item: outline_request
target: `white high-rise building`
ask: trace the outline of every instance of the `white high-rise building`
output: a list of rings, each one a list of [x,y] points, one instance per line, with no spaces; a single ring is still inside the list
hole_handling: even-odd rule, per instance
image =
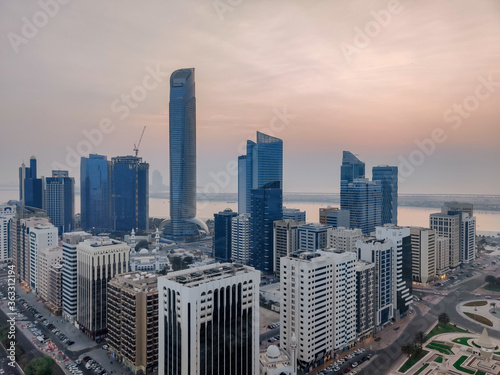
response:
[[[77,245],[81,242],[92,237],[90,233],[80,231],[76,232],[64,233],[62,237],[63,253],[62,286],[63,317],[72,323],[75,322],[77,314]]]
[[[443,237],[448,239],[448,252],[449,266],[451,269],[460,265],[460,217],[459,213],[450,215],[443,213],[434,213],[430,215],[430,228],[435,229],[437,237]]]
[[[111,239],[107,237],[93,237],[82,242],[77,245],[77,323],[79,328],[88,336],[94,340],[105,337],[107,333],[107,290],[108,282],[117,274],[128,272],[129,268],[129,258],[130,248],[126,243]]]
[[[354,268],[357,254],[349,252],[327,251],[319,250],[315,252],[297,252],[281,259],[281,286],[282,296],[280,308],[281,336],[282,345],[287,348],[292,342],[292,335],[296,334],[298,351],[297,359],[304,366],[315,366],[320,358],[332,354],[334,350],[344,347],[355,341],[356,337],[356,273]]]
[[[462,213],[461,230],[461,248],[460,246],[461,254],[461,261],[464,263],[471,263],[475,260],[476,248],[476,216],[471,216],[466,213]]]
[[[280,275],[280,270],[281,266],[280,259],[298,250],[298,227],[300,223],[291,219],[286,219],[282,220],[276,221],[273,224],[273,244],[274,266],[274,275]]]
[[[303,224],[298,227],[299,245],[299,249],[302,251],[315,251],[320,249],[324,249],[328,247],[328,238],[327,233],[331,226],[318,223],[306,223],[308,224]]]
[[[250,214],[246,213],[243,213],[231,219],[231,260],[234,262],[244,264],[248,264],[250,257],[250,235],[251,231]]]
[[[50,224],[40,224],[30,229],[30,285],[32,292],[38,295],[39,291],[38,279],[39,273],[39,253],[45,248],[50,247],[54,247],[58,245],[58,228]]]
[[[393,266],[393,278],[392,283],[394,287],[393,292],[393,297],[395,312],[394,317],[397,321],[408,313],[409,307],[413,302],[412,289],[412,247],[411,242],[410,227],[401,227],[390,224],[386,224],[382,227],[376,227],[376,239],[387,239],[391,241],[394,247],[392,268]]]
[[[62,248],[57,246],[53,247],[48,247],[40,249],[38,256],[38,293],[39,297],[46,301],[50,300],[49,299],[49,274],[52,267],[53,266],[60,263],[62,260]]]
[[[435,280],[436,275],[436,241],[435,230],[427,228],[417,227],[411,227],[412,259],[412,277],[414,281],[427,285],[429,281]]]
[[[376,239],[372,237],[357,241],[358,253],[359,259],[367,262],[374,263],[375,267],[374,274],[374,290],[375,294],[374,301],[374,323],[378,330],[382,328],[393,318],[396,304],[394,300],[394,291],[397,287],[393,283],[393,264],[396,258],[393,256],[394,246],[391,240],[387,239]]]
[[[363,234],[360,228],[353,229],[349,229],[342,227],[332,228],[328,230],[328,248],[334,248],[338,250],[345,251],[357,252],[356,243],[359,240],[363,238]]]
[[[172,375],[230,374],[235,375],[249,374],[254,375],[259,374],[259,294],[260,272],[250,267],[229,263],[221,264],[217,263],[210,265],[174,272],[158,278],[159,302],[159,374]]]
[[[15,215],[16,211],[15,206],[5,205],[0,205],[0,263],[6,263],[11,256],[10,254],[11,222]]]

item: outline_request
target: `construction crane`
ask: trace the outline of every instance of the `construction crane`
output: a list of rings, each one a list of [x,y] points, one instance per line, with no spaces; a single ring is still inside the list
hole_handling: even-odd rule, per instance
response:
[[[140,138],[137,144],[138,145],[134,144],[134,146],[135,156],[137,157],[138,156],[139,148],[140,145],[146,128],[146,126],[144,126],[144,127],[141,134]]]

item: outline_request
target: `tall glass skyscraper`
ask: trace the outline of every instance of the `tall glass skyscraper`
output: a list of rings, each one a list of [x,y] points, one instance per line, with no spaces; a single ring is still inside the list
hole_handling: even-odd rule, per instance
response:
[[[44,205],[46,211],[53,225],[58,228],[59,235],[61,235],[65,232],[70,232],[74,230],[74,213],[75,209],[74,204],[74,178],[69,177],[68,171],[56,170],[52,170],[52,177],[47,177],[45,180]]]
[[[352,153],[348,151],[343,151],[343,156],[341,170],[341,181],[346,181],[349,183],[353,182],[354,179],[361,178],[365,178],[365,163],[361,161]]]
[[[94,154],[90,154],[88,158],[84,157],[81,158],[80,175],[80,179],[81,187],[80,191],[81,197],[81,225],[83,230],[94,230],[97,232],[105,232],[112,229],[110,218],[111,207],[110,196],[109,171],[110,167],[106,156]]]
[[[255,268],[267,274],[271,274],[274,269],[273,242],[273,225],[274,221],[282,220],[282,193],[281,184],[278,180],[263,185],[259,188],[251,190],[251,201],[250,205],[251,221],[250,254],[250,265]]]
[[[134,156],[118,156],[111,159],[111,210],[112,226],[114,230],[121,231],[130,231],[131,229],[148,230],[149,226],[149,163],[142,162],[142,158]]]
[[[248,213],[250,209],[251,190],[259,188],[270,182],[279,181],[282,190],[283,182],[283,140],[257,131],[257,142],[247,140],[247,151],[246,158],[240,156],[238,162],[239,172],[239,181],[238,194],[243,193],[243,189],[240,185],[244,183],[245,200],[238,196],[238,209],[239,213]]]
[[[204,232],[209,233],[205,223],[196,218],[196,109],[195,86],[195,72],[194,68],[174,70],[170,78],[169,130],[170,139],[170,224],[165,227],[165,234],[177,240],[181,240],[187,237],[196,237]]]
[[[43,209],[43,182],[41,178],[37,178],[37,161],[35,156],[30,157],[30,167],[26,167],[24,163],[22,165],[19,169],[19,185],[20,199],[25,206],[33,207]]]
[[[385,165],[383,166],[376,166],[372,168],[372,181],[381,181],[382,193],[382,224],[388,224],[386,223],[397,225],[398,195],[398,166],[389,166]]]
[[[238,214],[230,209],[226,209],[218,213],[214,214],[214,225],[213,248],[213,255],[216,261],[221,262],[231,262],[232,245],[232,218],[237,216]]]
[[[380,181],[370,181],[364,178],[359,178],[350,183],[346,180],[341,180],[341,210],[349,210],[350,214],[350,224],[351,228],[360,228],[364,234],[369,234],[375,230],[375,227],[381,225],[382,193]]]

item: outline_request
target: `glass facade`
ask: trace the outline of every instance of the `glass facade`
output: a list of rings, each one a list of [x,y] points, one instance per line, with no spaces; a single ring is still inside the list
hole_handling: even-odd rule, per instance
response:
[[[131,229],[148,230],[149,208],[149,164],[142,162],[142,158],[134,156],[123,156],[112,158],[111,165],[111,186],[112,226],[114,230],[121,231],[130,231]]]
[[[24,162],[19,169],[19,184],[20,200],[24,201],[25,206],[33,207],[43,209],[43,184],[42,179],[37,178],[37,160],[33,155],[30,160],[30,167],[25,167]]]
[[[382,193],[382,225],[387,223],[397,225],[398,194],[398,166],[377,166],[372,168],[372,181],[381,181]]]
[[[67,171],[53,171],[53,176],[45,179],[45,191],[44,195],[46,212],[54,226],[58,227],[59,235],[65,232],[71,232],[74,228],[74,179],[69,177]],[[58,172],[66,172],[61,174],[57,175]]]
[[[82,157],[81,161],[80,178],[81,188],[80,192],[81,196],[81,225],[83,230],[94,230],[98,232],[105,232],[111,230],[110,209],[109,165],[106,156],[91,154],[88,158]]]
[[[268,183],[278,181],[282,189],[283,184],[283,141],[278,138],[270,136],[257,131],[257,143],[247,140],[247,154],[245,160],[246,164],[245,168],[239,168],[239,173],[245,173],[245,178],[239,177],[239,181],[243,181],[246,185],[246,192],[245,190],[246,200],[245,207],[239,207],[239,212],[244,208],[248,212],[250,209],[251,190],[259,188]],[[239,187],[239,194],[241,193]]]
[[[341,180],[341,210],[349,210],[350,214],[350,228],[360,228],[364,234],[369,234],[375,230],[375,227],[381,225],[382,193],[382,189],[380,181],[374,181],[372,182],[367,179],[355,179],[351,184],[346,180]]]
[[[213,248],[214,253],[213,255],[216,261],[223,262],[230,262],[231,260],[232,246],[231,248],[232,238],[231,228],[232,226],[232,218],[237,216],[238,214],[230,209],[227,209],[214,215],[214,225]]]
[[[194,68],[176,70],[170,77],[169,131],[170,142],[170,225],[166,227],[166,235],[177,240],[200,235],[199,228],[206,230],[206,226],[200,221],[195,219],[196,213],[196,109],[195,86],[195,72]]]
[[[352,153],[348,151],[343,151],[343,156],[341,170],[341,181],[353,182],[354,179],[361,178],[365,178],[365,163],[361,161]]]
[[[250,265],[256,269],[271,275],[274,269],[273,242],[273,223],[278,220],[282,220],[282,193],[281,184],[278,180],[265,184],[260,188],[251,190],[251,226],[250,249]]]

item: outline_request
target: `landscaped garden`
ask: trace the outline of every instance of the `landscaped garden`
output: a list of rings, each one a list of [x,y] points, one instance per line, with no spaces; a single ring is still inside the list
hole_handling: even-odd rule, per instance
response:
[[[465,302],[464,306],[471,307],[479,306],[483,306],[487,305],[487,301],[474,301],[466,303]]]
[[[451,346],[445,344],[441,342],[435,341],[433,341],[426,346],[426,347],[430,349],[432,349],[438,351],[443,354],[448,355],[454,354],[453,353],[451,349]]]
[[[465,315],[470,318],[478,322],[486,325],[492,327],[493,325],[493,323],[488,319],[480,315],[474,314],[475,313],[464,312]]]
[[[421,350],[419,354],[417,356],[413,356],[408,359],[398,371],[403,373],[410,369],[413,366],[419,361],[426,355],[429,353],[427,350]]]
[[[438,323],[430,332],[426,337],[428,339],[432,338],[434,336],[445,333],[457,332],[462,333],[468,332],[452,324],[448,323],[444,324],[440,323]]]
[[[434,361],[438,363],[443,363],[443,357],[441,356],[437,356]]]
[[[452,340],[452,342],[467,346],[472,346],[467,342],[472,338],[468,337],[459,337],[461,338],[456,338]]]
[[[426,363],[413,375],[417,375],[419,374],[429,366],[429,365],[430,364]]]
[[[461,356],[453,365],[454,368],[460,371],[470,374],[475,374],[475,371],[470,370],[461,366],[461,365],[467,360],[468,356]]]

